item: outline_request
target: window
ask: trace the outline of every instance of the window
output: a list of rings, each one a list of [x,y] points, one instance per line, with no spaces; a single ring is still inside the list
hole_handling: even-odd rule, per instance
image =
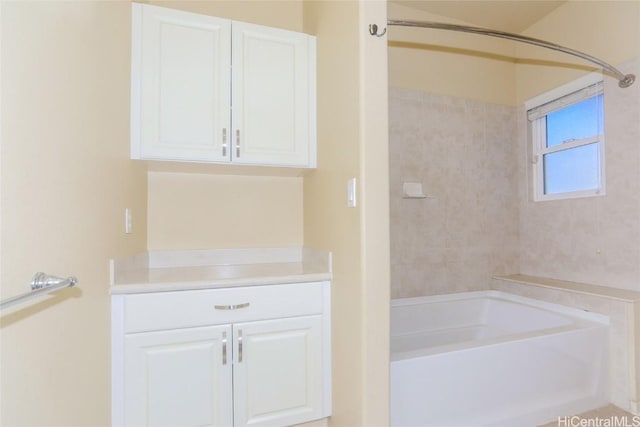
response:
[[[586,78],[541,96],[527,103],[533,146],[533,178],[534,200],[538,201],[604,195],[604,135],[603,112],[603,84],[601,75],[595,77],[591,75]],[[593,82],[599,76],[599,81]]]

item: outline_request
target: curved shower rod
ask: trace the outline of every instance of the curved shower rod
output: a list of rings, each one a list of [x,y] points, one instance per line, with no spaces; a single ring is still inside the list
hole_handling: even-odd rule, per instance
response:
[[[604,70],[608,71],[616,76],[619,80],[618,87],[625,88],[631,86],[635,80],[635,75],[631,74],[625,74],[611,65],[591,55],[553,43],[538,39],[506,32],[476,27],[426,21],[400,20],[388,20],[387,24],[396,26],[417,27],[456,31],[478,34],[507,39],[538,46],[566,53],[586,60],[598,65]],[[380,34],[377,33],[377,24],[372,24],[369,29],[371,35],[380,36],[385,35],[386,29]]]

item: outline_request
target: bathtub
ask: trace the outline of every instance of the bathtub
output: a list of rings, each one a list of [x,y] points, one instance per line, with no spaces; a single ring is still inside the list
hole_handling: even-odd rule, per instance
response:
[[[481,426],[532,427],[608,404],[608,317],[496,291],[483,291],[437,296],[392,300],[391,324],[390,410],[392,426],[477,427]]]

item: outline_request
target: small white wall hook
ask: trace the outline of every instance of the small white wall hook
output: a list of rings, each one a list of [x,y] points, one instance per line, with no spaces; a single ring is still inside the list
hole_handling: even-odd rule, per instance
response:
[[[378,37],[381,37],[385,35],[387,30],[385,27],[382,32],[383,33],[378,34],[378,28],[377,24],[370,24],[369,27],[369,31],[370,35]]]

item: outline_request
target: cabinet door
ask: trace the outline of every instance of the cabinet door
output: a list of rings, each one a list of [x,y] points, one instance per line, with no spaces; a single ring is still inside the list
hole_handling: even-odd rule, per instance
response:
[[[231,426],[233,422],[232,383],[231,326],[227,325],[142,333],[125,335],[124,402],[125,426]]]
[[[315,38],[305,34],[233,21],[232,35],[233,72],[232,77],[233,115],[233,145],[232,158],[234,163],[315,167]]]
[[[309,316],[304,317],[234,324],[234,418],[236,427],[247,426],[278,426],[291,425],[316,419],[322,417],[322,353],[321,316]]]
[[[218,18],[149,5],[134,3],[132,9],[132,85],[131,158],[202,161],[228,161],[230,157],[229,141],[230,109],[230,77],[231,21]]]

